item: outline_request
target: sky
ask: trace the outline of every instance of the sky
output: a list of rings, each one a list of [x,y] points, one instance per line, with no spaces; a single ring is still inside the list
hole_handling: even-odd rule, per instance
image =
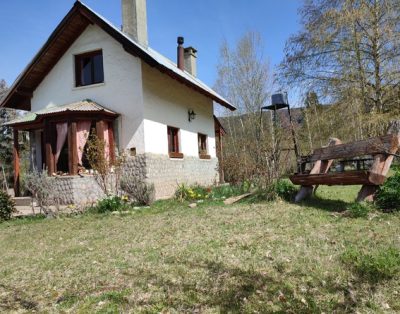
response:
[[[265,47],[264,55],[269,58],[272,70],[282,60],[285,43],[289,36],[297,32],[300,26],[297,11],[302,4],[302,0],[147,0],[147,10],[149,45],[156,50],[176,62],[176,36],[183,36],[185,40],[185,46],[194,46],[198,51],[197,67],[199,78],[212,87],[217,79],[217,68],[220,46],[225,39],[231,47],[248,31],[255,31],[260,33]],[[0,76],[10,85],[38,51],[61,20],[73,6],[75,0],[14,0],[12,1],[2,1],[0,8]],[[83,2],[117,26],[121,26],[121,0],[83,0]]]

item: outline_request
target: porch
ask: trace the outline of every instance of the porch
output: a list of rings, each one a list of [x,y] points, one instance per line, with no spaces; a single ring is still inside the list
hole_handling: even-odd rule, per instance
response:
[[[90,135],[94,134],[101,140],[105,141],[105,153],[110,162],[114,162],[115,158],[115,121],[118,116],[118,114],[101,106],[90,100],[85,100],[67,105],[53,107],[30,113],[6,124],[13,128],[14,141],[13,154],[14,180],[14,186],[15,196],[20,196],[20,155],[19,132],[27,130],[30,134],[30,154],[31,166],[39,170],[47,169],[49,175],[65,175],[74,176],[88,168],[88,163],[85,157],[85,146]]]

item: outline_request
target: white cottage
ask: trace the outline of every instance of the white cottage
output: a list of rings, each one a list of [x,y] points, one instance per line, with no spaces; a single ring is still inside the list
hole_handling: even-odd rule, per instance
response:
[[[170,197],[180,182],[190,183],[211,184],[218,181],[216,138],[223,132],[213,114],[213,102],[217,103],[231,110],[236,110],[232,105],[196,77],[196,51],[193,47],[183,48],[183,37],[178,37],[177,64],[171,61],[149,47],[147,37],[146,0],[122,0],[123,30],[119,30],[101,16],[82,3],[77,1],[55,30],[41,49],[11,87],[0,106],[30,111],[30,113],[12,123],[15,137],[14,146],[15,188],[17,196],[19,191],[19,163],[17,135],[19,130],[30,131],[32,162],[38,169],[47,168],[51,175],[60,171],[70,175],[59,178],[61,186],[71,188],[70,198],[63,202],[69,203],[85,201],[90,195],[92,180],[78,176],[78,168],[85,165],[85,157],[82,149],[85,145],[87,132],[94,129],[98,136],[106,141],[110,158],[114,160],[116,152],[124,150],[132,157],[128,163],[133,171],[155,184],[156,198]],[[86,190],[83,194],[73,190]]]

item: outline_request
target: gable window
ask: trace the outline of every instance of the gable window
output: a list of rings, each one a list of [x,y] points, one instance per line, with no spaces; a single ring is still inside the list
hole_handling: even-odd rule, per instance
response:
[[[75,73],[76,87],[85,86],[104,82],[103,58],[102,51],[100,50],[75,56]]]
[[[168,140],[168,148],[169,156],[172,158],[183,158],[183,154],[181,152],[180,154],[179,143],[179,129],[177,128],[168,126],[167,130]]]
[[[199,155],[200,159],[210,159],[210,157],[208,154],[207,135],[199,133],[198,134],[198,143]]]

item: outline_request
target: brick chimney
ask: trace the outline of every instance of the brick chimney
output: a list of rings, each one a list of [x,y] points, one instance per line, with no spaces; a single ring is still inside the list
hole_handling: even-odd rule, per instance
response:
[[[147,49],[148,46],[147,21],[146,0],[122,0],[122,31],[132,39]]]
[[[191,47],[186,47],[188,48],[184,48],[184,56],[185,70],[195,77],[197,76],[197,51],[195,48]]]

